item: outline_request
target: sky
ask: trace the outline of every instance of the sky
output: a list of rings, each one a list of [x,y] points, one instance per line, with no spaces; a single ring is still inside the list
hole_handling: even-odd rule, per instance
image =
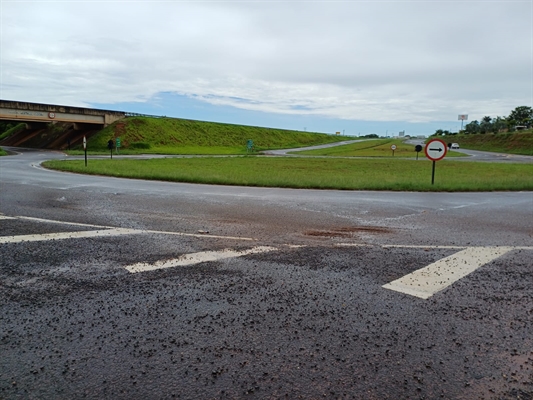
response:
[[[372,133],[391,137],[402,131],[409,135],[429,135],[440,129],[456,131],[461,127],[458,114],[468,114],[468,122],[486,116],[506,116],[517,106],[533,106],[533,1],[429,0],[314,1],[268,0],[121,1],[105,0],[0,0],[0,99],[105,109],[181,118],[361,136]]]

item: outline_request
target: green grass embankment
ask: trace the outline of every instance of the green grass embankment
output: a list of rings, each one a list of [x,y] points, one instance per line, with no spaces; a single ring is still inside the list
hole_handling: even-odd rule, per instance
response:
[[[2,140],[8,137],[25,129],[25,123],[20,123],[15,126],[11,128],[0,134],[0,140]]]
[[[315,156],[346,157],[387,157],[410,158],[416,158],[415,145],[407,144],[401,139],[376,139],[364,141],[347,145],[338,146],[330,148],[293,152],[291,154]],[[448,151],[447,157],[462,157],[467,155],[458,152]],[[391,148],[392,144],[396,146],[394,153]],[[423,150],[418,156],[425,157]]]
[[[1,148],[0,149],[0,156],[5,156],[9,154],[4,150]]]
[[[274,149],[309,146],[346,140],[346,137],[325,134],[259,127],[170,118],[128,117],[107,127],[90,139],[87,146],[89,152],[107,152],[107,140],[121,138],[120,153],[125,154],[234,154],[248,154],[247,144],[248,140],[252,140],[254,145],[254,152],[269,149]],[[82,150],[80,146],[76,150]]]
[[[446,142],[458,143],[461,148],[484,151],[523,155],[533,155],[533,130],[520,131],[509,133],[501,133],[471,134],[467,135],[463,134],[459,135],[440,137]]]
[[[414,160],[378,158],[370,160],[364,159],[258,157],[203,157],[201,158],[175,158],[140,160],[124,159],[102,160],[89,160],[88,166],[84,167],[84,161],[47,161],[43,166],[65,171],[130,178],[196,183],[271,187],[355,190],[432,191],[510,191],[533,190],[533,164],[508,164],[443,161],[438,162],[436,170],[435,184],[431,185],[431,162],[425,159]]]

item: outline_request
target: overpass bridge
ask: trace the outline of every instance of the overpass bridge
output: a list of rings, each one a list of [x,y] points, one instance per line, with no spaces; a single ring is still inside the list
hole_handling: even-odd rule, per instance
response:
[[[98,125],[102,128],[126,116],[126,112],[104,110],[76,107],[23,102],[0,100],[0,120],[4,120],[25,122],[29,124],[34,123],[46,123],[65,122],[75,124],[75,129],[80,128],[86,125]]]
[[[80,142],[85,134],[89,135],[102,129],[108,125],[129,115],[125,112],[56,105],[4,100],[0,100],[0,120],[25,123],[27,128],[3,140],[0,144],[11,146],[47,148],[67,148]],[[50,126],[58,126],[62,129],[50,129]]]

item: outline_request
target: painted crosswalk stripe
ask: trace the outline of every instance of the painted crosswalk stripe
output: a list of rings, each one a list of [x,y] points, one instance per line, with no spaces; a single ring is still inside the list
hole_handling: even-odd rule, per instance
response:
[[[124,267],[131,273],[136,273],[156,270],[184,266],[188,266],[198,264],[203,262],[216,261],[224,259],[240,257],[251,254],[257,254],[277,250],[275,247],[259,246],[246,250],[236,251],[227,249],[219,251],[210,251],[187,254],[175,259],[162,261],[158,261],[154,263],[138,263]]]
[[[461,251],[413,272],[383,286],[384,288],[426,299],[449,286],[458,280],[466,276],[482,266],[515,249],[512,247],[469,247]]]
[[[140,234],[143,232],[139,230],[116,228],[118,229],[113,229],[90,231],[67,232],[40,234],[9,236],[0,237],[0,244],[12,243],[31,242],[42,241],[57,240],[74,239],[85,238],[104,237],[125,235]]]

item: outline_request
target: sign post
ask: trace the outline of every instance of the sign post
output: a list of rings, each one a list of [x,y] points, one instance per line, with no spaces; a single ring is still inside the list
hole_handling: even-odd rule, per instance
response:
[[[415,148],[416,156],[416,160],[418,160],[418,155],[421,150],[422,152],[422,148],[423,149],[421,145],[419,144],[420,145],[416,145]]]
[[[439,139],[433,139],[427,143],[425,147],[425,153],[427,158],[433,161],[432,172],[432,185],[434,184],[435,168],[435,163],[445,157],[447,153],[447,145],[443,140]]]
[[[110,157],[112,160],[112,154],[114,146],[114,141],[111,139],[110,139],[107,144],[108,148],[110,151]]]
[[[394,145],[390,145],[392,146],[390,147],[392,151],[392,155],[394,158],[394,153],[397,147],[397,146],[393,144]]]
[[[121,146],[121,140],[119,136],[117,139],[116,137],[116,151],[118,155],[119,153],[119,149]]]
[[[83,140],[83,145],[85,157],[85,167],[87,167],[87,151],[86,138],[84,135]]]

